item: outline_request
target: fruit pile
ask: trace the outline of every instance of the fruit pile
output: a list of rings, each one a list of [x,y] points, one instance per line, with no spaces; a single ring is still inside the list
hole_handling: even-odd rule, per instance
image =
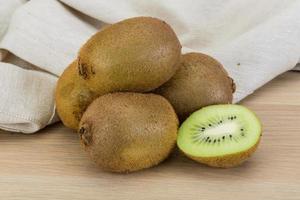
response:
[[[220,63],[208,55],[197,53],[189,53],[181,56],[181,45],[175,33],[167,23],[158,19],[149,17],[137,17],[128,19],[106,27],[91,37],[80,49],[77,59],[67,67],[58,81],[56,91],[56,105],[57,111],[64,125],[78,131],[82,145],[98,166],[107,171],[120,172],[130,172],[151,167],[158,164],[166,158],[177,145],[182,152],[195,161],[217,167],[232,167],[240,164],[254,152],[260,140],[261,132],[261,125],[255,114],[243,106],[231,104],[235,87],[234,83]],[[178,131],[179,122],[183,123]]]

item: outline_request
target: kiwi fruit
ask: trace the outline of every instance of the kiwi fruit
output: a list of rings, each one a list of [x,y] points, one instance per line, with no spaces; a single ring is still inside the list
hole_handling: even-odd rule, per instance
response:
[[[177,141],[177,145],[182,152],[192,159],[198,162],[211,166],[225,168],[237,166],[246,160],[256,149],[260,140],[262,131],[261,124],[259,120],[254,113],[245,107],[240,105],[232,105],[229,104],[225,105],[214,105],[205,107],[195,112],[183,122],[179,130]]]
[[[91,37],[80,49],[78,57],[78,68],[79,76],[85,81],[87,86],[93,90],[98,91],[100,85],[107,85],[111,86],[112,92],[119,91],[142,92],[147,92],[158,87],[170,79],[178,68],[181,52],[181,45],[176,35],[170,26],[165,21],[150,17],[137,17],[130,18],[106,27]]]
[[[176,144],[178,125],[178,120],[175,111],[166,99],[156,94],[128,93],[112,93],[101,96],[92,102],[84,113],[80,123],[79,134],[81,143],[98,166],[107,171],[118,172],[130,172],[151,167],[159,163],[168,157],[173,148]]]
[[[56,110],[64,125],[68,127],[73,129],[77,129],[82,115],[84,111],[91,102],[95,98],[96,94],[85,86],[82,82],[78,75],[77,70],[77,61],[74,61],[68,66],[58,80],[55,94],[56,106]]]
[[[77,129],[82,115],[89,104],[96,98],[104,94],[112,92],[128,91],[135,92],[147,92],[158,87],[170,79],[178,68],[181,51],[181,46],[173,30],[165,22],[155,18],[147,17],[137,17],[122,21],[104,28],[89,39],[80,50],[78,57],[63,73],[58,82],[56,92],[56,101],[57,111],[64,125],[73,129]]]
[[[181,121],[182,121],[192,113],[197,110],[205,106],[216,104],[222,104],[231,103],[233,98],[233,94],[235,90],[235,85],[234,83],[220,63],[210,56],[200,53],[188,53],[183,55],[182,55],[179,69],[173,77],[167,82],[156,90],[155,92],[167,98],[173,106]]]

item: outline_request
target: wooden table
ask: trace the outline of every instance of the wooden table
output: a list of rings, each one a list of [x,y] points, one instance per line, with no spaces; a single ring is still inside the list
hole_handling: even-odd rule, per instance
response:
[[[0,131],[0,199],[7,200],[26,199],[30,200],[53,199],[75,200],[80,199],[88,200],[93,199],[106,200],[111,199],[146,200],[151,199],[168,200],[202,200],[238,199],[249,200],[268,199],[277,200],[300,199],[300,73],[294,72],[289,72],[280,76],[259,90],[241,103],[256,111],[263,123],[264,129],[263,138],[258,150],[250,160],[240,167],[229,169],[214,169],[196,163],[184,157],[177,152],[172,155],[169,159],[157,167],[131,174],[115,174],[103,172],[92,163],[79,145],[78,138],[75,133],[59,124],[53,125],[33,135],[25,135]]]

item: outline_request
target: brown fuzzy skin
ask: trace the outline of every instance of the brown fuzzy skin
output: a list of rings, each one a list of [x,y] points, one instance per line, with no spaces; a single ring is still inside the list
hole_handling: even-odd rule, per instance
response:
[[[157,93],[168,99],[173,106],[180,119],[183,120],[195,111],[205,106],[216,104],[220,104],[231,103],[233,98],[233,93],[235,90],[235,85],[233,81],[219,62],[207,55],[200,53],[189,53],[182,56],[179,70],[176,73],[170,80],[155,91]]]
[[[158,87],[170,79],[177,70],[181,52],[181,45],[176,35],[170,26],[163,21],[155,18],[147,17],[138,17],[125,20],[104,28],[99,32],[92,36],[83,46],[80,50],[78,57],[78,70],[81,77],[92,90],[97,91],[99,85],[108,84],[112,86],[112,92],[119,91],[144,92],[150,91]]]
[[[63,73],[58,82],[56,92],[56,101],[58,113],[65,126],[73,129],[77,129],[82,115],[89,104],[97,97],[111,92],[126,91],[135,91],[144,92],[152,90],[158,87],[171,78],[179,67],[178,63],[180,58],[181,46],[174,32],[169,25],[162,21],[154,18],[146,17],[138,17],[129,19],[106,27],[89,39],[87,43],[81,48],[78,59],[71,64]]]
[[[167,158],[175,145],[177,136],[178,124],[178,120],[175,111],[166,99],[158,95],[152,94],[130,93],[113,93],[101,96],[92,102],[84,114],[80,123],[79,134],[81,142],[85,149],[93,160],[103,169],[107,171],[118,172],[131,172],[154,166]]]
[[[211,157],[197,157],[189,155],[185,153],[186,156],[197,162],[213,167],[224,168],[228,168],[235,167],[242,164],[245,161],[255,152],[257,148],[260,141],[260,139],[255,145],[246,151],[240,152],[234,154],[230,154],[225,156]]]
[[[84,111],[96,96],[95,93],[90,90],[86,87],[84,85],[79,77],[77,73],[77,61],[74,61],[67,67],[59,79],[57,85],[55,94],[56,104],[56,110],[64,125],[68,127],[73,129],[77,129],[82,115]]]

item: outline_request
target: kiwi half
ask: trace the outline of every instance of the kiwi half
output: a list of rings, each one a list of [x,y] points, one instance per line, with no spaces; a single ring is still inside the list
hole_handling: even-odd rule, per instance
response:
[[[182,55],[179,69],[169,81],[157,89],[155,92],[167,98],[173,106],[181,121],[182,121],[192,113],[201,108],[208,105],[231,103],[233,98],[233,94],[235,90],[235,85],[233,81],[219,62],[210,56],[200,53],[190,53]]]
[[[215,167],[222,167],[224,168],[236,166],[240,164],[248,158],[256,149],[259,143],[262,131],[261,124],[259,120],[252,111],[243,106],[237,105],[214,105],[205,107],[193,113],[180,127],[177,140],[178,147],[189,157],[194,160],[204,164]]]
[[[107,171],[118,172],[130,172],[151,167],[158,164],[166,158],[176,144],[178,125],[178,120],[175,111],[166,99],[158,95],[152,94],[130,93],[113,93],[101,96],[92,102],[84,114],[80,122],[79,134],[81,142],[85,149],[96,163],[100,167]]]

